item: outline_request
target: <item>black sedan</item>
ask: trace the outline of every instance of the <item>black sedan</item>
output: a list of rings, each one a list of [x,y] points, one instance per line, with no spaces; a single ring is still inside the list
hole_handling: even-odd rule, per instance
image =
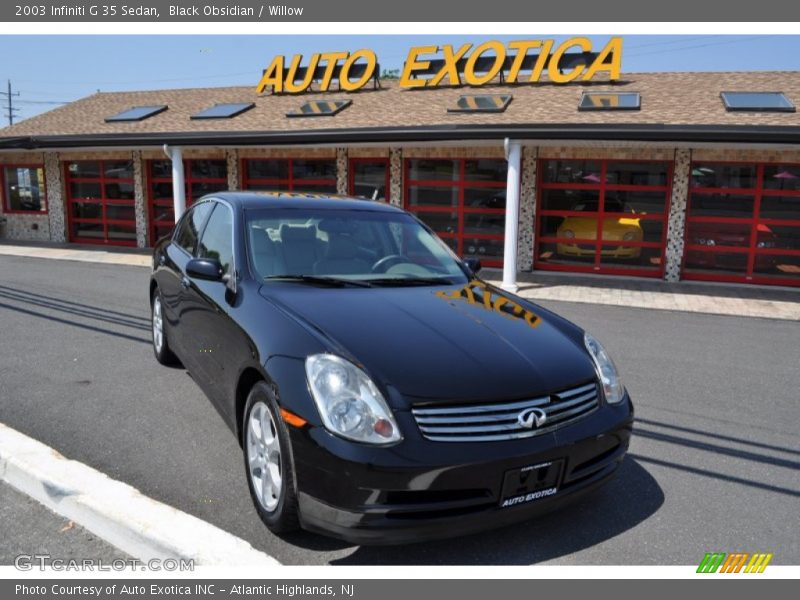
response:
[[[206,197],[186,211],[171,236],[156,244],[150,289],[154,353],[160,363],[183,364],[239,439],[251,496],[264,523],[276,533],[301,527],[359,543],[396,543],[459,535],[524,520],[596,488],[614,475],[629,445],[633,408],[613,363],[599,342],[565,319],[478,279],[479,262],[459,259],[419,220],[398,208],[369,201],[296,194],[230,192]]]

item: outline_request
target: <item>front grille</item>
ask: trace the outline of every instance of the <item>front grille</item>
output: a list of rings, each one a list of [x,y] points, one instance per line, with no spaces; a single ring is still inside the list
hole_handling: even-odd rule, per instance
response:
[[[412,412],[424,437],[432,441],[455,442],[495,441],[532,437],[570,424],[590,414],[599,407],[599,395],[596,382],[591,382],[548,395],[519,401],[412,408]],[[519,421],[520,414],[531,408],[537,408],[544,412],[546,419],[540,426],[527,427]]]

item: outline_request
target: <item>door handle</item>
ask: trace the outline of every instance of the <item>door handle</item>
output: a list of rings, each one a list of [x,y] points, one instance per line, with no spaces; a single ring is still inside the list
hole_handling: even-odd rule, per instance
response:
[[[181,279],[180,284],[183,289],[187,289],[191,286],[191,281],[184,274]]]

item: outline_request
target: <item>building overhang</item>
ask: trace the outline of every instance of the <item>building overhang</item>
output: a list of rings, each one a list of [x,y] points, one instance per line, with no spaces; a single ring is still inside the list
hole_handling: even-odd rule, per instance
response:
[[[0,150],[18,150],[61,149],[99,147],[159,147],[164,144],[190,146],[274,146],[368,144],[397,144],[466,141],[498,141],[510,137],[523,142],[530,141],[641,142],[679,144],[771,144],[800,145],[800,126],[708,125],[656,124],[566,124],[442,125],[438,126],[339,128],[296,131],[192,132],[172,132],[21,136],[0,138]]]

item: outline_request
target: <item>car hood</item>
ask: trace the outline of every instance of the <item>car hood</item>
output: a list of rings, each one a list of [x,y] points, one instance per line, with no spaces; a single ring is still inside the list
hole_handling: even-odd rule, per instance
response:
[[[594,367],[580,340],[580,330],[548,312],[482,282],[475,281],[465,286],[421,287],[324,288],[300,284],[280,283],[263,285],[260,293],[323,338],[330,351],[342,355],[363,366],[376,381],[397,390],[406,397],[462,401],[526,397],[567,387],[595,377]]]

